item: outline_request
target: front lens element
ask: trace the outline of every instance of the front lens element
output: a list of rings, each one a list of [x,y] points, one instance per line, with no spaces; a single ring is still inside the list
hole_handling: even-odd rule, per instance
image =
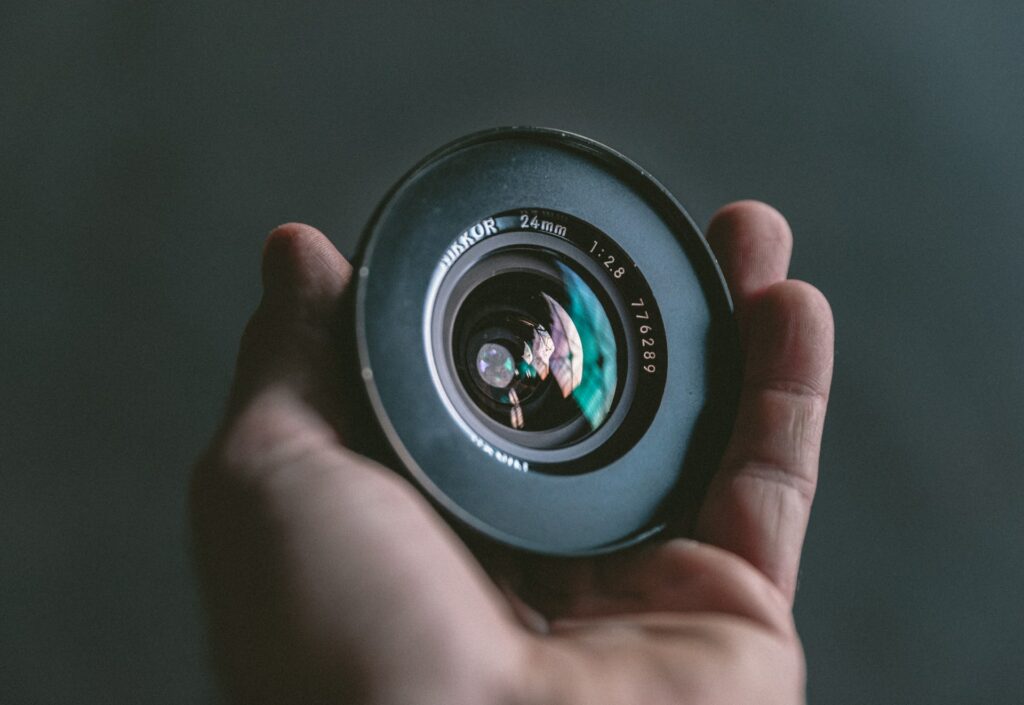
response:
[[[532,253],[535,266],[521,265],[485,280],[469,292],[456,314],[452,338],[452,355],[462,386],[480,411],[509,429],[528,431],[567,430],[557,435],[560,443],[577,441],[600,427],[612,409],[619,383],[619,346],[604,305],[583,277],[554,254]]]

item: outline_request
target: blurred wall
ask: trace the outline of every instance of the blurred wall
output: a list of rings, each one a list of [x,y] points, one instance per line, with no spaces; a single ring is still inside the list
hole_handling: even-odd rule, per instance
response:
[[[257,299],[261,238],[278,222],[301,219],[325,230],[345,253],[388,185],[425,153],[462,133],[499,124],[540,124],[582,132],[625,152],[661,179],[703,224],[727,200],[759,197],[787,214],[797,236],[792,275],[814,282],[831,298],[838,324],[835,388],[796,612],[808,655],[812,704],[1024,702],[1024,557],[1024,433],[1024,315],[1020,272],[1024,267],[1024,4],[1002,3],[668,3],[287,4],[276,10],[242,2],[41,2],[5,3],[0,15],[0,701],[15,703],[193,702],[213,699],[186,542],[184,492],[188,468],[217,421],[241,327]]]

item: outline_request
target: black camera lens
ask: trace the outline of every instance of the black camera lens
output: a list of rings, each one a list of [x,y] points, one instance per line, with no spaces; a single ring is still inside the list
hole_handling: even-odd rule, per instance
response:
[[[467,137],[437,151],[399,181],[370,221],[357,258],[356,339],[361,374],[381,434],[407,473],[452,521],[512,547],[548,554],[575,555],[612,551],[659,533],[701,489],[719,457],[733,418],[740,364],[729,294],[705,241],[673,198],[645,172],[602,145],[569,133],[531,128],[505,128]]]

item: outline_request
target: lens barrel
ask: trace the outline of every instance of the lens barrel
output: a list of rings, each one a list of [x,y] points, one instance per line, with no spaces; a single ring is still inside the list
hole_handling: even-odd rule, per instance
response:
[[[460,139],[428,157],[401,179],[381,203],[366,229],[358,256],[355,319],[359,366],[378,427],[411,479],[455,522],[511,547],[544,554],[581,555],[612,551],[651,537],[682,518],[719,458],[733,421],[740,366],[730,299],[718,267],[699,231],[664,188],[624,157],[591,140],[560,131],[534,128],[501,128]]]

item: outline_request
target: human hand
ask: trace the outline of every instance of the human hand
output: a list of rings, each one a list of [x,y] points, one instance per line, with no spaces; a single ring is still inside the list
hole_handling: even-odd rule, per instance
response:
[[[195,471],[191,497],[194,538],[216,667],[231,701],[252,703],[501,704],[795,703],[803,700],[804,658],[790,615],[799,558],[817,475],[818,452],[832,366],[832,321],[828,305],[815,288],[785,279],[791,246],[789,227],[774,210],[747,201],[729,206],[715,216],[707,234],[733,292],[746,358],[744,383],[734,435],[697,515],[695,540],[679,539],[598,559],[535,562],[528,571],[531,608],[516,596],[497,588],[465,545],[401,476],[349,450],[360,412],[341,376],[347,367],[334,340],[336,320],[352,270],[324,236],[306,225],[281,225],[267,240],[263,265],[264,296],[243,337],[226,417]]]

